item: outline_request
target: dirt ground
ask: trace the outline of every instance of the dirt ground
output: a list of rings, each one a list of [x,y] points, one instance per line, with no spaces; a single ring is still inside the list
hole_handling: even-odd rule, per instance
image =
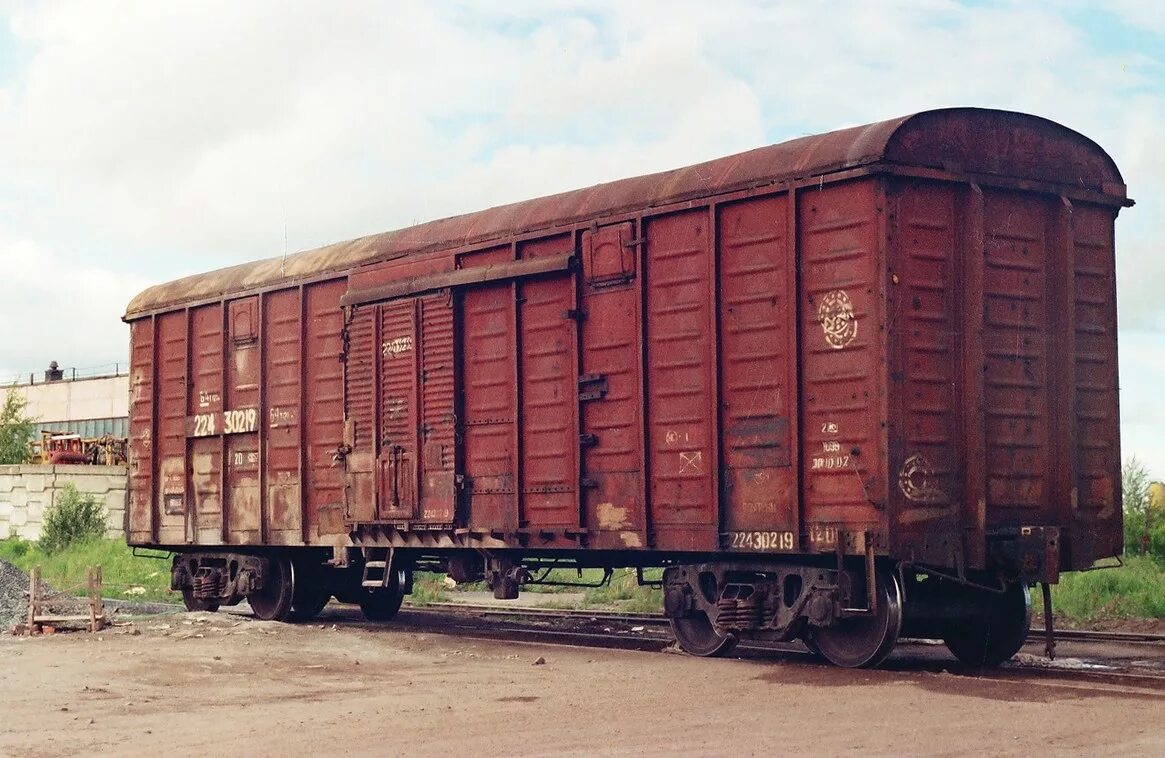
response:
[[[473,639],[323,618],[319,625],[291,626],[223,614],[182,614],[144,619],[94,635],[76,633],[34,638],[0,637],[0,755],[43,756],[90,754],[139,755],[616,755],[904,755],[1165,754],[1165,693],[1108,691],[1063,682],[979,679],[900,665],[887,671],[842,671],[787,655],[758,660],[707,660],[675,655]]]

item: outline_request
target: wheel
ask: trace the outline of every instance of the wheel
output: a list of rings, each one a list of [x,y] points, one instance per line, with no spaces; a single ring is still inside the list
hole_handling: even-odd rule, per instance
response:
[[[693,615],[670,619],[671,629],[681,649],[692,655],[707,657],[723,656],[730,652],[737,644],[738,640],[733,634],[723,634],[717,631],[705,612],[694,612]]]
[[[326,590],[313,589],[302,592],[300,597],[296,597],[293,601],[291,611],[288,617],[288,621],[299,622],[310,620],[318,616],[331,598],[331,594]]]
[[[182,591],[183,602],[186,609],[191,612],[216,612],[219,608],[219,603],[210,600],[197,598],[194,594],[193,590],[185,587]]]
[[[405,595],[405,589],[408,585],[408,578],[405,569],[394,569],[387,587],[372,589],[364,589],[359,596],[359,605],[366,620],[377,622],[392,620],[399,610]]]
[[[1031,602],[1029,588],[1020,582],[1009,586],[1002,595],[989,595],[983,593],[985,602],[980,615],[952,626],[945,636],[945,644],[961,663],[974,666],[995,667],[1008,660],[1021,649],[1026,640],[1031,621]]]
[[[875,615],[853,616],[836,620],[832,626],[815,628],[812,637],[812,643],[824,658],[837,666],[848,668],[872,667],[881,663],[893,648],[901,632],[902,620],[902,597],[901,588],[896,573],[880,571],[876,572],[877,609]]]
[[[263,589],[247,594],[247,599],[256,617],[263,620],[287,621],[291,613],[294,595],[294,570],[290,561],[283,557],[274,557],[268,560],[269,565]]]

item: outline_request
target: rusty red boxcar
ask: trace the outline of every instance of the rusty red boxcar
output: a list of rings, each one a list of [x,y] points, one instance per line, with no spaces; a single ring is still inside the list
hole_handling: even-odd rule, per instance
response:
[[[682,647],[696,654],[720,654],[740,638],[801,639],[839,666],[873,665],[906,633],[941,637],[961,660],[996,664],[1024,642],[1030,614],[1029,586],[1121,553],[1121,531],[1113,220],[1128,201],[1119,169],[1096,143],[1056,123],[1019,113],[961,108],[932,111],[775,145],[681,169],[523,202],[188,278],[149,289],[131,302],[132,376],[129,542],[176,552],[172,580],[192,609],[248,601],[262,618],[310,618],[332,596],[361,604],[369,618],[392,617],[418,568],[441,569],[460,579],[484,576],[499,597],[511,597],[549,566],[662,568],[663,604]]]

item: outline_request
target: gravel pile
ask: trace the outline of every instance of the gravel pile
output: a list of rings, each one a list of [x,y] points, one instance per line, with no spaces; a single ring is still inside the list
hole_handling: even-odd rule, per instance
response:
[[[24,571],[6,561],[0,560],[0,633],[5,633],[17,624],[26,620],[28,611],[28,599],[29,577]],[[85,601],[70,597],[57,597],[46,603],[50,612],[56,614],[72,614],[84,612],[87,607]],[[54,591],[47,583],[42,583],[42,591],[46,594]]]

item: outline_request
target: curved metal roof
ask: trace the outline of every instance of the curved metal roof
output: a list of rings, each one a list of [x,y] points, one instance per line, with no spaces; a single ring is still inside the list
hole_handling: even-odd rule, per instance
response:
[[[1093,141],[1054,122],[1022,113],[974,108],[951,108],[931,111],[797,139],[674,170],[620,180],[425,223],[289,255],[242,264],[148,288],[133,299],[127,308],[126,321],[153,311],[335,273],[340,274],[360,265],[430,250],[459,247],[526,232],[562,226],[706,195],[821,175],[878,163],[934,168],[975,175],[992,175],[1048,182],[1107,194],[1124,201],[1124,182],[1112,159]]]

